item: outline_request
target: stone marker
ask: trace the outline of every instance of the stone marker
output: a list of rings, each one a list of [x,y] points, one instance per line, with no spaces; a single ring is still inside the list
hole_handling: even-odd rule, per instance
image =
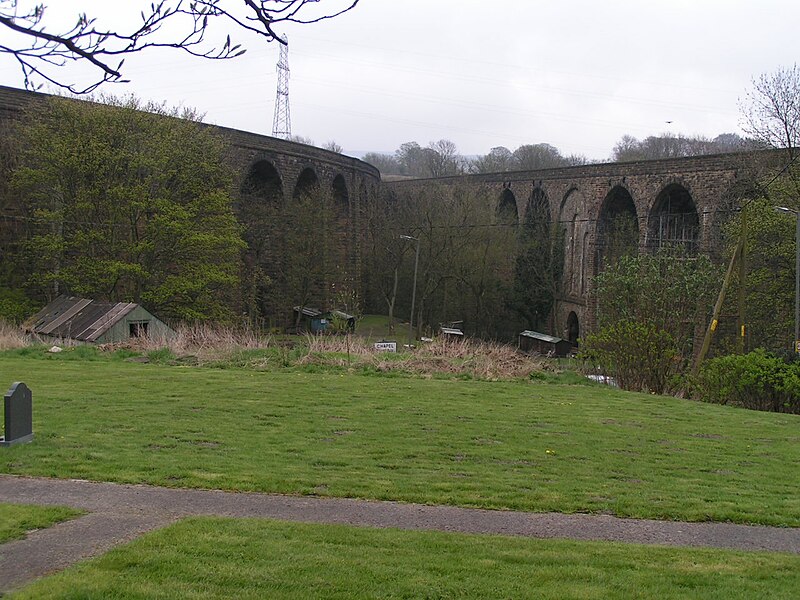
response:
[[[16,444],[29,442],[33,439],[32,424],[32,394],[29,388],[22,382],[15,382],[4,397],[4,437],[0,437],[0,446],[10,446]]]

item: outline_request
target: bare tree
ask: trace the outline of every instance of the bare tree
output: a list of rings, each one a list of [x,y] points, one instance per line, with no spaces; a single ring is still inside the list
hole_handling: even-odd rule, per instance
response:
[[[747,134],[766,147],[787,149],[792,160],[800,143],[800,70],[796,63],[790,67],[779,68],[773,73],[763,74],[752,82],[753,88],[746,93],[744,100],[740,100],[740,109],[743,115],[742,128]]]
[[[319,8],[320,0],[173,0],[144,1],[139,22],[123,30],[102,26],[96,18],[84,12],[76,12],[72,27],[53,31],[54,24],[48,20],[47,5],[23,0],[0,0],[0,26],[5,27],[0,53],[13,56],[19,65],[27,88],[37,88],[46,82],[77,94],[89,93],[106,82],[124,82],[122,70],[125,56],[154,48],[169,48],[182,50],[194,56],[211,59],[228,59],[241,55],[245,50],[231,41],[229,34],[219,46],[208,42],[206,36],[217,25],[222,32],[230,30],[257,34],[269,42],[287,43],[276,33],[276,26],[285,23],[314,23],[341,15],[355,7],[359,0],[327,0],[338,7],[326,12]],[[79,85],[65,81],[61,67],[78,62],[90,63],[94,70],[91,82]]]
[[[322,148],[327,150],[341,154],[344,152],[343,147],[334,140],[331,140],[323,144]]]

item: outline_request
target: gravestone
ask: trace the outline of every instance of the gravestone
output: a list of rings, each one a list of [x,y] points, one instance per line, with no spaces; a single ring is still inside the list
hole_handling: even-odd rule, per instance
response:
[[[29,388],[22,382],[15,382],[4,397],[4,437],[0,437],[0,446],[10,446],[16,444],[29,442],[33,439],[32,424],[32,394]]]

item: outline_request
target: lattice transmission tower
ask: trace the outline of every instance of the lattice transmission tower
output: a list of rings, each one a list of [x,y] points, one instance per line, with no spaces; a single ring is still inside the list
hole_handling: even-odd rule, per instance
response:
[[[291,125],[288,82],[290,72],[288,58],[288,38],[284,35],[281,39],[279,59],[276,68],[278,74],[274,116],[273,123],[272,136],[285,139],[291,138]]]

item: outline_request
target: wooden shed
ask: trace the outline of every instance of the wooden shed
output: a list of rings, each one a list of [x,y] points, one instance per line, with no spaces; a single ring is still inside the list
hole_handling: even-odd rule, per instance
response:
[[[343,323],[345,329],[352,333],[355,329],[356,320],[354,316],[339,310],[335,310],[324,312],[316,308],[295,306],[294,308],[295,322],[298,323],[298,331],[309,331],[314,334],[321,334],[330,332],[332,322],[338,322]]]
[[[540,354],[561,357],[565,357],[573,350],[574,346],[570,341],[538,332],[526,330],[519,334],[519,348],[524,351],[529,352],[534,352]]]
[[[111,302],[102,302],[83,298],[61,295],[24,323],[27,331],[49,338],[60,339],[69,339],[93,343],[105,343],[118,342],[141,337],[168,338],[176,335],[172,329],[137,303]]]

